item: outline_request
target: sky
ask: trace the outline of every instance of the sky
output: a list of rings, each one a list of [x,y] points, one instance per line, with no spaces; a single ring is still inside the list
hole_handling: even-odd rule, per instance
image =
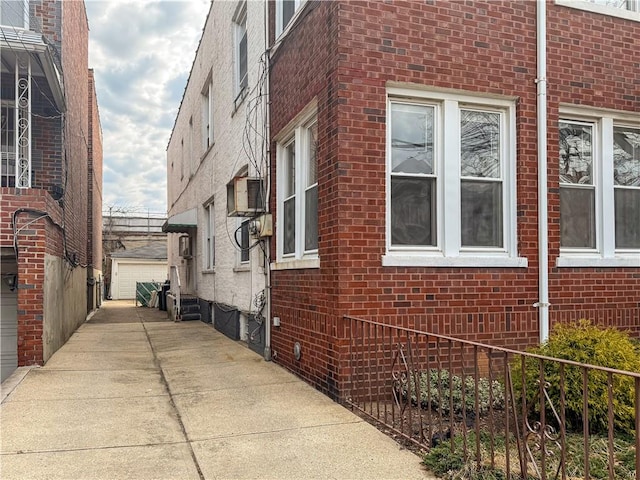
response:
[[[96,86],[103,136],[103,211],[123,212],[129,214],[166,214],[166,148],[210,5],[210,0],[85,0],[89,25],[89,67],[94,69]]]

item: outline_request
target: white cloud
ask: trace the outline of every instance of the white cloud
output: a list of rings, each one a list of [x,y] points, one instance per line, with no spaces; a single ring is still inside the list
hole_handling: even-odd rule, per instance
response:
[[[103,206],[117,206],[144,212],[166,212],[166,148],[173,124],[210,5],[210,0],[170,1],[132,0],[86,0],[90,32],[90,67],[94,69],[103,134],[104,165]]]

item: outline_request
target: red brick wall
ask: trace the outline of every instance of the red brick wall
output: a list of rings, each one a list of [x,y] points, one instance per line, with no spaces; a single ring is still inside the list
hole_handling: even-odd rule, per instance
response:
[[[62,232],[59,226],[62,218],[61,209],[44,190],[31,189],[17,192],[12,188],[1,188],[0,193],[2,200],[2,207],[0,211],[0,245],[5,246],[14,246],[13,225],[13,213],[22,209],[30,209],[31,211],[16,214],[15,228],[18,233],[17,240],[17,250],[18,294],[17,303],[18,325],[18,366],[42,364],[43,360],[42,338],[44,313],[43,306],[45,263],[45,253],[60,256],[62,251]],[[48,212],[51,218],[43,218],[40,212]]]
[[[340,250],[337,245],[338,217],[334,214],[339,202],[337,173],[338,138],[335,133],[339,105],[337,75],[338,52],[337,47],[337,15],[339,4],[335,2],[310,2],[298,24],[291,29],[286,40],[272,56],[270,95],[276,101],[272,104],[270,114],[272,134],[276,134],[303,108],[316,97],[318,102],[319,159],[318,170],[324,181],[319,184],[319,197],[323,207],[319,213],[319,222],[321,234],[322,270],[277,271],[272,273],[272,315],[281,317],[283,326],[273,331],[272,348],[277,354],[277,362],[314,380],[320,389],[331,395],[335,393],[335,371],[338,366],[335,351],[335,334],[329,326],[338,314],[339,291],[337,282]],[[295,342],[301,342],[303,355],[300,361],[293,359],[293,346]],[[272,149],[272,178],[275,178],[275,149]],[[275,199],[272,195],[271,211],[276,212]],[[272,243],[272,258],[275,258],[275,244]],[[273,2],[270,18],[274,19]]]
[[[500,4],[493,2],[418,2],[368,3],[344,2],[340,10],[340,33],[341,57],[339,81],[346,104],[341,105],[339,121],[341,180],[346,188],[340,190],[344,198],[340,208],[342,216],[339,243],[354,246],[345,250],[341,264],[340,307],[347,314],[403,324],[409,316],[415,316],[416,326],[425,330],[489,339],[488,317],[509,313],[512,319],[494,324],[495,331],[505,331],[503,343],[523,345],[538,333],[530,319],[537,296],[536,205],[536,184],[529,179],[536,173],[535,130],[535,2]],[[415,83],[422,85],[518,97],[517,118],[518,252],[529,259],[528,269],[418,268],[381,267],[381,258],[385,250],[385,191],[386,85],[388,81]]]
[[[102,163],[103,157],[102,134],[93,70],[89,70],[89,94],[88,101],[89,111],[88,122],[89,142],[88,155],[89,159],[88,180],[88,210],[89,216],[87,242],[88,264],[101,271],[102,265]]]
[[[558,105],[563,103],[634,112],[640,117],[640,86],[637,81],[640,76],[638,53],[640,49],[640,23],[555,5],[551,3],[549,7],[548,25],[549,115],[549,138],[550,240],[550,266],[551,318],[561,320],[583,317],[596,319],[599,323],[622,327],[640,336],[640,268],[556,268],[555,264],[560,245],[559,202],[557,193],[559,184],[558,139]]]
[[[282,318],[282,326],[273,329],[272,344],[279,362],[303,375],[324,390],[344,373],[331,370],[344,358],[339,327],[343,313],[520,348],[539,340],[538,311],[532,306],[538,299],[536,72],[536,2],[359,2],[312,2],[299,22],[279,44],[271,62],[271,132],[273,136],[314,96],[318,97],[319,147],[319,219],[321,269],[273,271],[273,314]],[[385,192],[386,84],[391,81],[517,97],[517,219],[519,256],[528,258],[528,268],[473,268],[381,267],[381,258],[385,250]],[[604,107],[640,112],[638,92],[631,93],[630,80],[640,75],[633,51],[638,51],[639,24],[567,9],[549,4],[549,144],[550,250],[552,319],[573,320],[588,313],[576,311],[577,305],[594,311],[591,316],[618,326],[639,328],[640,269],[554,268],[559,249],[557,134],[558,102],[588,103]],[[315,335],[315,316],[326,313],[329,347]],[[293,360],[292,345],[301,341],[304,355],[300,361]],[[272,179],[276,170],[275,147],[272,143]],[[609,311],[616,302],[622,313]],[[576,39],[576,27],[584,28]]]
[[[64,197],[64,211],[67,234],[67,248],[70,255],[75,256],[79,264],[87,264],[88,187],[87,183],[88,175],[89,116],[88,101],[89,96],[88,75],[88,26],[84,2],[62,2],[63,7],[62,24],[62,63],[63,67],[67,110],[65,116],[65,139],[64,163],[67,169],[67,181]]]
[[[64,115],[50,104],[51,92],[42,77],[32,83],[32,177],[32,189],[1,188],[0,229],[0,244],[4,247],[14,246],[14,227],[17,231],[18,311],[18,365],[43,364],[43,345],[45,254],[61,257],[67,252],[81,265],[87,262],[88,178],[89,104],[88,63],[88,26],[83,2],[64,2],[53,0],[36,0],[30,2],[31,28],[42,33],[53,46],[53,55],[62,67],[66,107]],[[52,322],[52,330],[56,330],[58,319],[47,316],[47,322]],[[65,192],[60,202],[53,199],[52,193]],[[9,75],[2,74],[3,90]],[[87,293],[84,287],[76,299]],[[61,298],[55,300],[61,305],[65,300]],[[16,216],[13,225],[13,212],[19,212]],[[63,240],[62,224],[65,228]]]

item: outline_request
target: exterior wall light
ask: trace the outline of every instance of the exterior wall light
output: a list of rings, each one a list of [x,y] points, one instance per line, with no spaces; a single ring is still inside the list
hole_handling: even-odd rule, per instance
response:
[[[15,291],[17,287],[17,275],[15,274],[2,274],[2,279],[9,288],[11,291]]]

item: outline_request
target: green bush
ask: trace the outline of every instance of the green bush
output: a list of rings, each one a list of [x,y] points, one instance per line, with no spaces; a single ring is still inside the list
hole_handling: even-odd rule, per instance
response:
[[[431,369],[431,370],[418,373],[420,400],[419,404],[424,408],[430,408],[440,409],[445,415],[451,411],[451,401],[453,401],[453,413],[459,414],[463,412],[463,402],[465,410],[468,414],[475,412],[475,376],[468,376],[464,377],[464,403],[463,399],[463,377],[456,375],[451,375],[448,370]],[[478,378],[478,409],[481,416],[489,411],[490,405],[495,409],[504,408],[504,390],[500,382],[495,380],[491,382],[485,378]],[[411,401],[417,404],[418,390],[415,385],[414,375],[410,375],[408,382],[408,390]],[[402,393],[407,397],[407,387]]]
[[[588,364],[635,372],[640,372],[640,348],[638,342],[634,341],[625,333],[613,328],[600,328],[585,319],[573,324],[556,324],[547,343],[528,351],[536,354]],[[608,428],[608,377],[606,372],[589,369],[588,380],[588,416],[591,433],[606,433]],[[622,375],[614,375],[612,383],[613,397],[614,425],[618,432],[631,434],[633,430],[634,410],[634,378]],[[565,365],[564,374],[565,413],[568,430],[578,431],[582,429],[583,409],[583,368]],[[538,397],[539,387],[540,361],[533,358],[527,358],[525,364],[525,382],[527,393],[527,400],[535,412],[539,413],[540,402]],[[544,378],[548,385],[547,392],[556,410],[560,413],[560,364],[556,362],[544,362]],[[513,384],[516,391],[522,387],[522,370],[520,358],[516,358],[513,364]],[[554,414],[548,410],[547,415]]]

